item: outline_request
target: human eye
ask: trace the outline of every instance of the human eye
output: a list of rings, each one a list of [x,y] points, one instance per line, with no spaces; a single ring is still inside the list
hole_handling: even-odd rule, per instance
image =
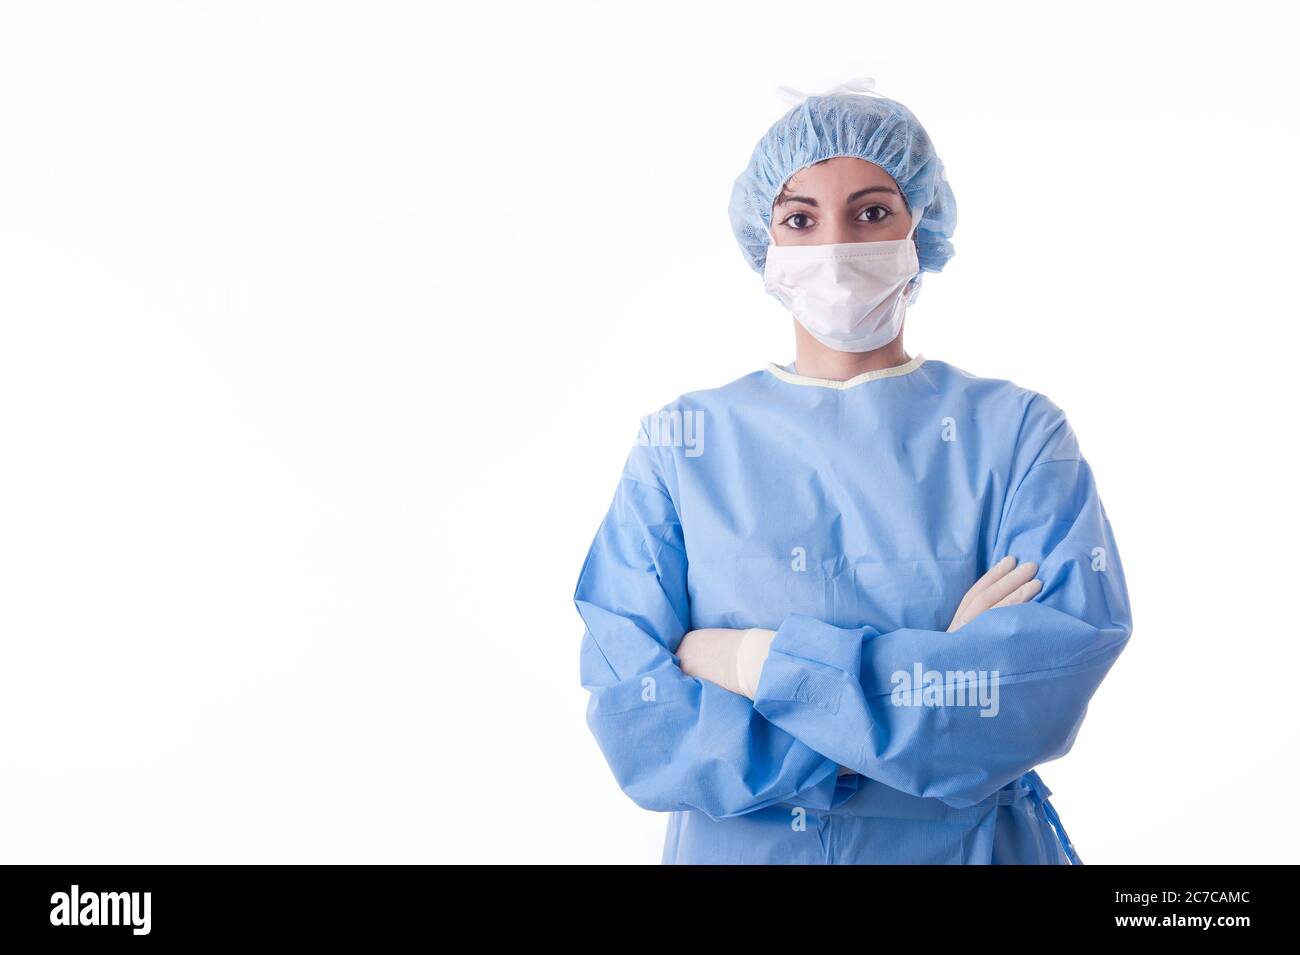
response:
[[[883,222],[884,220],[893,215],[892,211],[886,206],[876,204],[864,208],[859,215],[859,220],[875,223]],[[876,211],[882,214],[874,216],[867,216],[867,214]]]
[[[782,221],[782,224],[787,226],[797,231],[802,231],[811,227],[811,218],[806,212],[797,212],[792,214]],[[794,224],[796,220],[803,220],[803,224]]]

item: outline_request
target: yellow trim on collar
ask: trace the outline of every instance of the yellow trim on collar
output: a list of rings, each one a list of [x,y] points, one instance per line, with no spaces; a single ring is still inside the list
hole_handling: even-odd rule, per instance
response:
[[[869,381],[897,377],[911,373],[920,367],[925,360],[923,355],[919,354],[906,363],[893,367],[864,372],[844,381],[803,376],[789,371],[774,363],[768,363],[767,370],[780,379],[791,384],[822,387],[838,390],[844,390]]]

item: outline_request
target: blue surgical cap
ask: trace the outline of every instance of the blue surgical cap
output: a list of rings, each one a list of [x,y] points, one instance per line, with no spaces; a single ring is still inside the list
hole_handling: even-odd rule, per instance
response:
[[[772,203],[784,184],[796,171],[826,159],[847,155],[874,163],[894,178],[910,209],[923,212],[916,233],[921,271],[939,272],[954,253],[950,239],[956,224],[955,199],[928,134],[910,110],[892,99],[868,92],[839,92],[806,97],[776,122],[756,145],[746,169],[735,181],[729,208],[731,226],[747,261],[756,272],[763,273],[768,245]],[[837,90],[870,89],[874,81],[867,79],[842,84]]]

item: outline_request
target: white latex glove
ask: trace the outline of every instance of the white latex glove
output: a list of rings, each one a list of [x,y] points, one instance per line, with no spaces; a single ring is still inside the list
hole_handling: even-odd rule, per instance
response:
[[[976,582],[963,598],[949,627],[947,632],[953,632],[988,609],[1014,605],[1028,602],[1041,591],[1042,582],[1033,578],[1037,570],[1037,564],[1032,562],[1016,566],[1016,558],[1008,555],[996,564]]]
[[[688,632],[678,646],[677,653],[682,671],[688,675],[707,680],[733,692],[754,699],[762,668],[775,635],[775,631],[758,628],[743,629],[707,628]]]
[[[775,631],[759,628],[745,630],[709,628],[688,632],[680,642],[677,653],[682,671],[688,675],[707,680],[739,694],[754,700],[762,669],[776,635]],[[839,765],[837,775],[852,775],[856,771]]]

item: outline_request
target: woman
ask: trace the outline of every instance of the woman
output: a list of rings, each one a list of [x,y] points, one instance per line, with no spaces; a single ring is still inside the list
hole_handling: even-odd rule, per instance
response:
[[[579,578],[575,599],[586,626],[581,652],[582,684],[591,692],[587,720],[620,786],[644,808],[671,812],[664,863],[1080,863],[1033,767],[1070,750],[1094,691],[1129,639],[1132,622],[1119,555],[1089,467],[1061,410],[1043,395],[904,352],[901,325],[925,271],[939,272],[952,254],[955,202],[930,139],[911,112],[856,80],[794,106],[760,141],[732,193],[731,220],[745,257],[794,317],[795,361],[679,398],[645,420]]]

